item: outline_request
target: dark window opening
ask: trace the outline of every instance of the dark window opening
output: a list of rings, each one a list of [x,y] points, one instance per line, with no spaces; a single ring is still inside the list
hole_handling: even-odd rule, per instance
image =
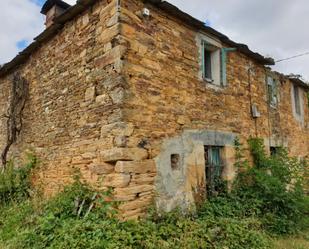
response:
[[[276,147],[270,147],[270,152],[271,156],[274,156],[278,154],[278,149],[280,148]]]
[[[180,169],[180,155],[178,154],[172,154],[171,157],[171,166],[172,170],[176,170]]]
[[[294,96],[295,108],[295,112],[299,115],[301,115],[301,111],[300,98],[299,88],[298,87],[294,85],[293,90],[294,88]]]
[[[214,146],[204,146],[204,151],[206,167],[206,187],[207,195],[211,197],[212,196],[216,196],[221,192],[222,188],[222,178],[223,166],[221,156],[222,147]]]
[[[212,78],[212,52],[206,47],[204,47],[204,78],[210,80],[212,80],[213,76]]]

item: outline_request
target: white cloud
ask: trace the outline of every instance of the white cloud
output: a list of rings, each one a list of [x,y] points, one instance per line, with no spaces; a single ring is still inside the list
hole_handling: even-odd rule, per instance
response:
[[[40,33],[43,29],[44,21],[43,17],[39,13],[41,8],[32,2],[23,0],[1,0],[0,23],[0,63],[6,62],[14,57],[18,53],[17,42],[23,40],[32,41],[34,37]]]
[[[294,55],[309,51],[309,32],[305,31],[309,24],[309,4],[308,0],[296,0],[292,1],[288,0],[208,0],[169,0],[169,1],[195,17],[203,21],[210,21],[211,25],[215,28],[229,36],[233,40],[247,44],[254,50],[266,55],[272,56],[276,59],[286,58]],[[40,13],[40,7],[35,4],[33,0],[1,0],[0,25],[0,63],[4,63],[12,59],[18,52],[17,42],[25,40],[31,43],[32,39],[44,30],[44,18]],[[291,73],[302,74],[309,80],[309,56],[279,63],[275,68],[285,73]],[[76,0],[64,0],[72,5],[76,3]]]
[[[309,51],[309,47],[308,43],[309,37],[309,33],[306,28],[309,24],[309,1],[307,0],[244,0],[192,0],[188,1],[182,0],[167,0],[186,12],[203,21],[209,20],[212,26],[227,35],[233,40],[247,44],[252,49],[265,55],[271,56],[276,59],[280,59],[289,57]],[[287,73],[303,74],[309,80],[309,56],[299,58],[283,62],[277,64],[274,69]]]
[[[0,64],[6,63],[14,57],[21,50],[18,47],[17,43],[22,41],[28,44],[32,42],[34,37],[41,33],[44,29],[44,21],[45,17],[40,14],[41,7],[36,4],[35,5],[35,1],[27,0],[1,0],[0,23]],[[72,5],[76,4],[76,0],[66,0],[64,1]]]

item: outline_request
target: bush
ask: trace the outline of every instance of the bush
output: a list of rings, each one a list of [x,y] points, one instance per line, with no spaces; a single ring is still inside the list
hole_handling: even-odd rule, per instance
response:
[[[170,213],[161,215],[154,213],[144,220],[123,222],[117,220],[115,211],[116,204],[104,202],[105,196],[109,195],[110,191],[99,194],[80,182],[78,178],[74,184],[65,188],[63,192],[51,199],[36,205],[26,198],[29,194],[22,195],[21,201],[0,207],[0,248],[32,249],[51,248],[59,249],[74,248],[136,249],[167,249],[171,248],[178,249],[262,249],[271,248],[270,237],[279,234],[286,234],[296,232],[304,227],[305,215],[309,213],[308,198],[306,199],[302,190],[303,180],[300,173],[305,165],[294,158],[288,157],[286,151],[282,149],[276,156],[267,156],[261,140],[250,140],[250,144],[255,166],[251,168],[242,155],[241,145],[237,143],[237,167],[245,169],[240,171],[232,192],[225,191],[216,197],[210,199],[199,207],[197,213],[185,216],[176,210]],[[16,193],[28,193],[30,186],[28,180],[22,189],[9,192]],[[20,186],[14,183],[10,186]]]
[[[35,157],[29,154],[28,158],[28,162],[25,166],[21,167],[15,167],[13,162],[9,162],[6,168],[0,174],[0,204],[7,203],[11,201],[21,201],[30,196],[31,182],[31,172],[37,163],[37,161]]]
[[[284,234],[297,232],[303,228],[302,223],[304,215],[305,205],[305,197],[303,189],[303,179],[302,174],[306,166],[306,162],[301,162],[295,158],[289,157],[287,151],[283,148],[279,150],[277,154],[273,156],[267,156],[265,150],[262,139],[251,139],[249,142],[253,157],[254,162],[254,166],[239,175],[234,191],[233,195],[237,196],[242,199],[242,203],[257,203],[254,206],[258,211],[259,216],[267,230],[279,234]]]
[[[116,219],[112,204],[101,201],[102,196],[94,201],[93,196],[97,193],[79,182],[70,185],[63,192],[38,206],[26,200],[18,205],[13,205],[0,208],[0,220],[5,217],[11,217],[0,225],[0,243],[1,247],[38,249],[45,248],[81,248],[87,248],[91,249],[100,248],[112,249],[116,248],[161,249],[167,249],[171,248],[180,249],[212,248],[217,249],[227,248],[232,249],[260,249],[269,248],[269,239],[261,229],[260,221],[254,218],[237,219],[237,215],[225,215],[223,210],[221,217],[215,208],[226,205],[227,213],[232,212],[232,207],[228,207],[228,202],[223,199],[209,203],[205,203],[205,211],[193,216],[183,216],[177,211],[160,216],[154,215],[142,221],[136,221],[122,222]],[[94,203],[95,207],[88,213],[89,208]],[[84,200],[82,211],[78,212]],[[77,200],[79,200],[79,208],[76,207]],[[207,207],[214,207],[209,211]]]

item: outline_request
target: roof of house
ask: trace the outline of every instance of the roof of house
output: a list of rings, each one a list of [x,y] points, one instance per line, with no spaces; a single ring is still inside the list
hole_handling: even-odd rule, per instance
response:
[[[308,91],[309,91],[309,84],[307,83],[303,80],[302,79],[300,75],[288,75],[287,78],[289,79],[295,84],[304,88]]]
[[[35,51],[41,46],[57,34],[61,28],[63,28],[64,24],[72,19],[87,9],[98,0],[78,0],[76,5],[67,7],[67,4],[60,0],[49,0],[44,4],[41,12],[44,13],[50,8],[50,4],[55,3],[62,5],[67,8],[65,12],[56,18],[51,26],[47,28],[38,36],[34,40],[30,45],[17,55],[14,59],[0,67],[0,77],[9,73],[17,67],[25,62],[31,55]],[[274,65],[275,63],[272,58],[267,58],[258,53],[256,53],[250,50],[247,45],[237,43],[231,40],[226,36],[212,28],[207,26],[202,22],[177,8],[177,7],[165,1],[159,0],[144,0],[145,3],[149,3],[172,16],[182,21],[188,25],[198,30],[203,31],[216,37],[222,42],[227,45],[237,49],[240,52],[260,63],[264,65]]]

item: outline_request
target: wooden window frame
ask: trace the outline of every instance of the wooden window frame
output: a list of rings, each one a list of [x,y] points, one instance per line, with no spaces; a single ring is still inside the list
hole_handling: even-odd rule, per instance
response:
[[[216,45],[202,38],[202,77],[204,81],[218,87],[223,87],[227,86],[227,55],[230,51],[231,52],[238,50],[235,48],[223,48],[217,44]],[[207,56],[207,58],[210,58],[210,63],[206,63],[206,55],[205,51],[209,52],[211,56]],[[210,64],[210,66],[207,70],[206,64],[207,65]],[[218,53],[217,55],[214,53]],[[210,69],[210,74],[209,72]]]

